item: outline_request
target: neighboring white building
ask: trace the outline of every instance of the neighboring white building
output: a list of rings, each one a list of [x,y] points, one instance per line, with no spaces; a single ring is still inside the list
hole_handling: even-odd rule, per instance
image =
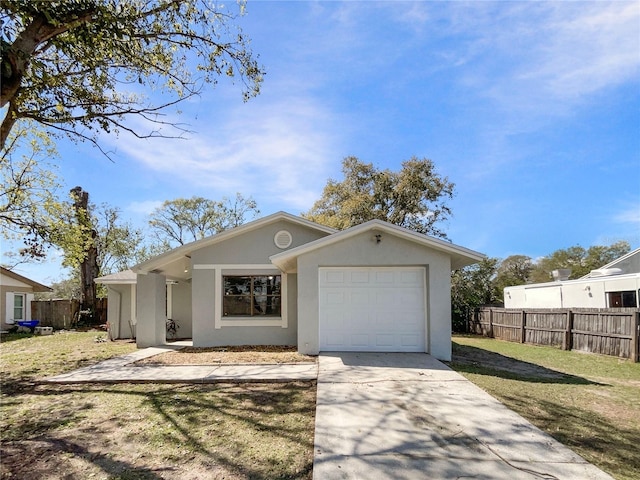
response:
[[[34,292],[48,292],[53,290],[49,287],[41,284],[3,267],[0,267],[0,308],[0,329],[5,330],[16,325],[20,321],[31,321],[31,303],[34,297]]]
[[[504,300],[505,308],[599,308],[640,307],[640,248],[639,248],[600,268],[579,279],[573,280],[563,280],[552,282],[508,287],[504,288]]]

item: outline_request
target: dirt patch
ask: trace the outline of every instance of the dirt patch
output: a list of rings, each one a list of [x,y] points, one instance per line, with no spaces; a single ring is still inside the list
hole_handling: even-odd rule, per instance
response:
[[[459,346],[454,344],[452,355],[452,363],[474,367],[476,366],[510,373],[514,375],[531,378],[554,379],[564,379],[568,377],[566,374],[543,367],[535,364],[519,360],[490,351],[467,346]]]
[[[296,363],[316,363],[317,357],[298,353],[296,347],[290,346],[229,346],[227,347],[213,347],[207,348],[187,347],[178,351],[167,352],[138,361],[136,364],[186,365],[248,364],[273,364]]]

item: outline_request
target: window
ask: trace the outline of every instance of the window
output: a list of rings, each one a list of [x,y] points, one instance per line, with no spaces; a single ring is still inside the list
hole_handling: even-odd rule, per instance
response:
[[[234,316],[249,317],[260,316],[281,317],[281,275],[236,275],[234,276],[223,276],[223,317]]]
[[[637,307],[636,292],[634,291],[624,291],[620,292],[608,292],[608,305],[610,308],[619,307],[629,307],[633,308]]]
[[[25,320],[25,296],[22,294],[14,294],[14,309],[13,320],[20,321]]]

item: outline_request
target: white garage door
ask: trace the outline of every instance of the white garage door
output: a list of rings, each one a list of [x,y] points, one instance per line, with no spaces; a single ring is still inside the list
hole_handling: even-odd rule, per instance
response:
[[[425,305],[425,268],[400,267],[346,267],[342,268],[332,267],[319,269],[319,293],[320,351],[376,351],[399,352],[425,352],[425,343],[426,310]]]

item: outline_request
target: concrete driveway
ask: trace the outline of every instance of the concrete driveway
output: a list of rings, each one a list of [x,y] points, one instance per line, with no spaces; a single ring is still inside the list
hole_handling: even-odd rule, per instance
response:
[[[319,361],[315,439],[314,480],[348,479],[448,479],[457,478],[492,479],[608,479],[612,478],[554,440],[442,363],[425,354],[365,353],[320,354]]]

